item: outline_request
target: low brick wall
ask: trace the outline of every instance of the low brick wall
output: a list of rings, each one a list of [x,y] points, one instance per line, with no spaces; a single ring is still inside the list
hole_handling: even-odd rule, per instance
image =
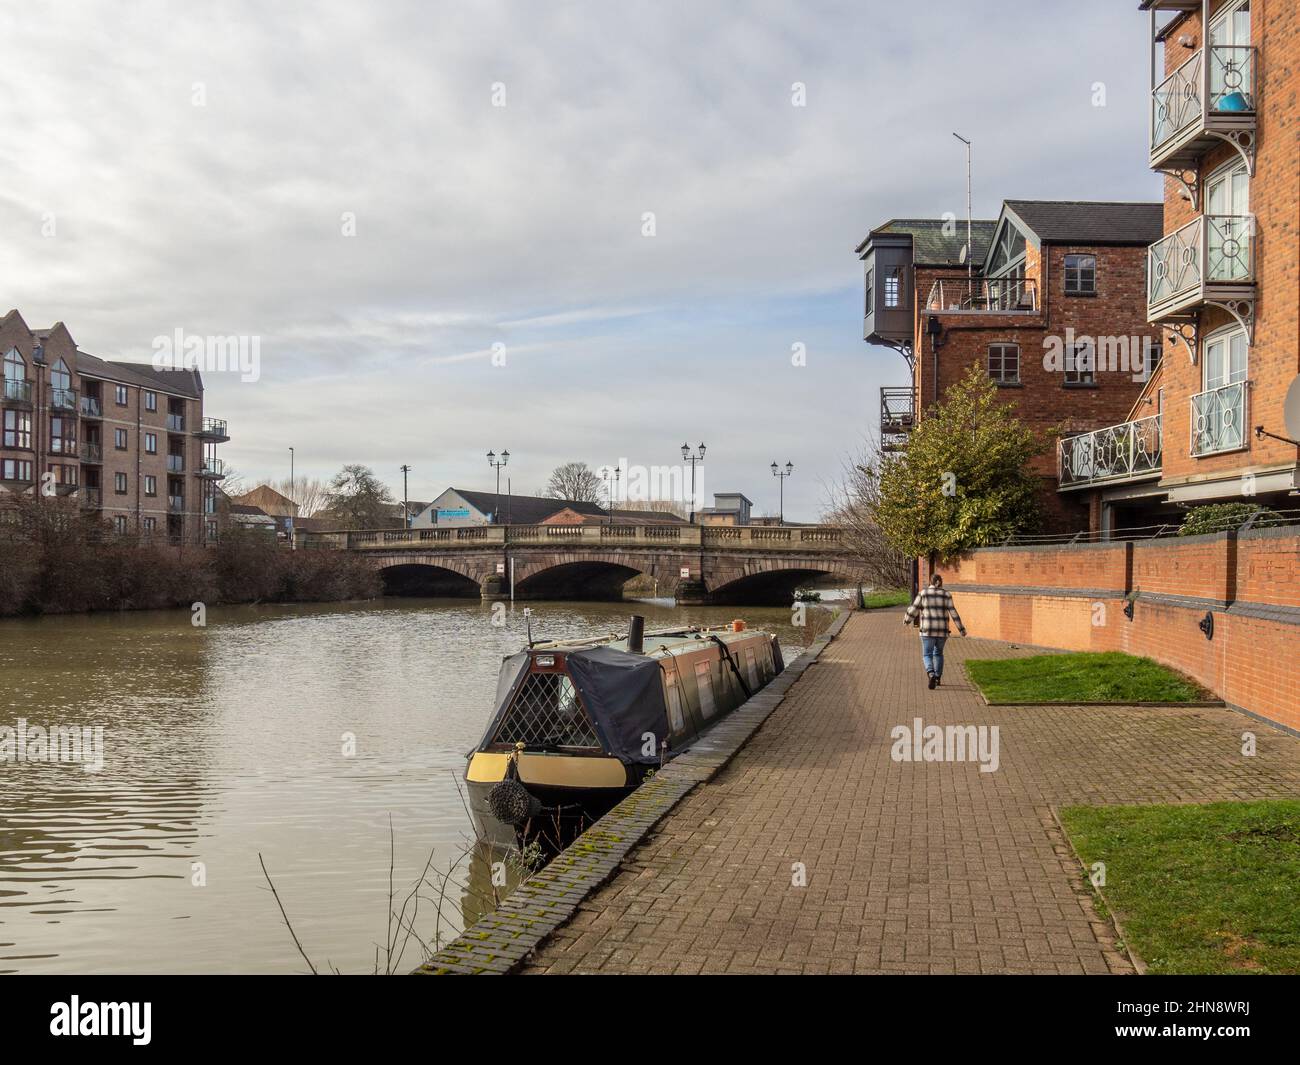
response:
[[[1152,658],[1196,679],[1231,705],[1300,732],[1300,529],[1290,527],[1150,541],[1089,545],[979,549],[939,569],[971,635],[1064,650],[1097,651],[1116,650]],[[1208,640],[1198,625],[1208,612],[1214,617],[1213,638]],[[1122,611],[1131,599],[1134,615],[1131,621]]]

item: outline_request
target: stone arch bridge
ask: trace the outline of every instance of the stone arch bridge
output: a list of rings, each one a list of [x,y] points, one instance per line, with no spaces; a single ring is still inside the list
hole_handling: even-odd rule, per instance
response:
[[[849,586],[867,580],[863,567],[845,550],[840,529],[826,526],[720,526],[608,524],[573,525],[480,526],[382,531],[298,533],[298,547],[347,550],[365,556],[382,572],[389,594],[471,596],[493,599],[509,598],[512,586],[515,599],[619,599],[626,581],[643,574],[656,579],[657,594],[687,604],[788,604],[796,587],[821,578],[836,578]]]

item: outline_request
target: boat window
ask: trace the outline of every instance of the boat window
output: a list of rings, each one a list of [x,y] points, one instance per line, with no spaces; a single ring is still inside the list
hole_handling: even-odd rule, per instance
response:
[[[508,744],[522,743],[528,748],[547,748],[564,747],[599,748],[599,743],[568,676],[560,673],[533,673],[528,676],[516,697],[508,714],[498,730],[494,742]]]
[[[754,650],[751,648],[746,648],[744,654],[746,671],[751,692],[757,691],[759,684],[759,677]]]
[[[680,690],[675,672],[665,672],[666,686],[666,697],[670,728],[671,733],[679,733],[684,730],[685,723]]]
[[[696,664],[695,668],[701,713],[706,718],[712,717],[716,712],[716,707],[712,682],[711,667],[710,662],[704,661]]]

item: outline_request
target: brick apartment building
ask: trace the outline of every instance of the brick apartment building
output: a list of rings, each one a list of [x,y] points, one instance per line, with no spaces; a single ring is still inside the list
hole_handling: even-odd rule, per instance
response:
[[[1148,251],[1146,314],[1165,336],[1165,359],[1124,421],[1062,445],[1060,457],[1063,494],[1100,490],[1100,530],[1158,522],[1188,506],[1217,502],[1252,502],[1287,509],[1297,507],[1299,451],[1284,423],[1283,404],[1300,368],[1298,188],[1300,163],[1300,7],[1290,0],[1142,0],[1141,9],[1150,12],[1152,90],[1148,99],[1150,166],[1165,175],[1164,230]]]
[[[49,494],[77,497],[82,507],[99,515],[118,532],[165,538],[172,543],[201,544],[217,539],[216,486],[224,476],[222,460],[216,457],[217,445],[228,440],[225,422],[203,416],[203,385],[198,370],[159,370],[150,365],[104,360],[80,350],[62,322],[49,329],[31,330],[16,309],[0,319],[0,357],[3,361],[3,391],[0,395],[0,493],[41,494],[46,484]]]
[[[865,267],[864,339],[900,350],[910,366],[912,385],[881,390],[881,445],[887,449],[902,448],[913,425],[973,364],[982,367],[1015,406],[1019,417],[1048,441],[1112,424],[1128,414],[1160,356],[1160,331],[1148,323],[1144,269],[1148,247],[1161,233],[1161,204],[1006,200],[997,219],[971,222],[969,256],[965,252],[967,228],[965,221],[893,220],[873,230],[856,250]],[[1033,466],[1043,478],[1048,529],[1075,529],[1087,523],[1089,498],[1058,493],[1056,454],[1049,445]]]

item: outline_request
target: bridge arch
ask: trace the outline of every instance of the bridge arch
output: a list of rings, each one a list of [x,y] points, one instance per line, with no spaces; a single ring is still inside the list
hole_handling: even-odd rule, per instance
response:
[[[383,583],[384,596],[419,597],[479,598],[481,594],[480,579],[465,568],[454,563],[442,564],[423,559],[377,560],[379,573]]]
[[[523,599],[618,600],[622,598],[624,585],[633,578],[650,570],[638,564],[636,556],[618,552],[565,552],[542,559],[517,562],[515,572],[515,598]]]
[[[787,605],[792,602],[796,589],[813,581],[829,577],[842,581],[845,586],[855,585],[862,578],[833,563],[820,564],[816,561],[774,560],[762,560],[746,564],[743,572],[730,571],[717,574],[714,580],[708,582],[708,602],[721,605]]]

